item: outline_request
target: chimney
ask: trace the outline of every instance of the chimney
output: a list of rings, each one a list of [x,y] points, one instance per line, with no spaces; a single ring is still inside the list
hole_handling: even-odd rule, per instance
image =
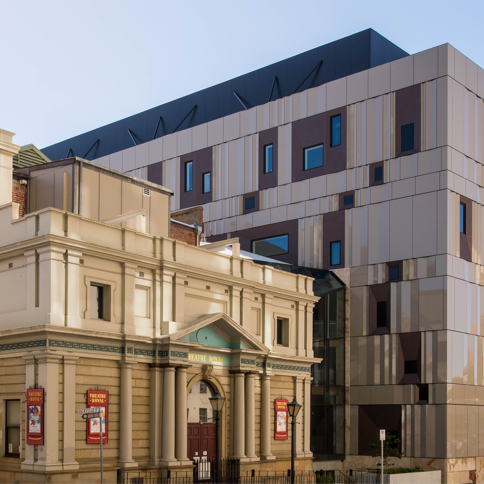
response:
[[[12,143],[12,139],[15,133],[0,129],[0,206],[12,203],[12,188],[13,166],[13,156],[18,153],[20,147]]]

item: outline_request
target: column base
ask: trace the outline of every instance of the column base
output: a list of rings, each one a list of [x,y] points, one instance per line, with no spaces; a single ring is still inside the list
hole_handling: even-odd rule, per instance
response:
[[[313,457],[313,453],[310,451],[307,452],[305,452],[304,455],[306,458],[311,458]]]
[[[63,470],[78,470],[79,468],[79,463],[75,461],[73,462],[71,462],[63,463]]]
[[[26,461],[28,460],[21,462],[21,469],[24,470],[34,470],[34,461]]]
[[[265,461],[270,460],[274,460],[277,458],[274,455],[270,454],[266,455],[261,455],[260,459]]]
[[[133,468],[138,467],[138,463],[134,461],[130,461],[124,462],[118,461],[118,466],[122,468]]]
[[[62,470],[62,463],[58,462],[52,463],[43,463],[35,462],[33,466],[33,470],[38,471],[55,471]]]
[[[295,458],[303,458],[305,457],[305,453],[300,451],[295,453]]]
[[[248,456],[247,459],[251,462],[256,462],[260,461],[260,458],[256,456]]]
[[[163,467],[170,467],[179,466],[180,464],[180,462],[176,460],[172,460],[168,461],[161,460],[160,462],[160,466]]]

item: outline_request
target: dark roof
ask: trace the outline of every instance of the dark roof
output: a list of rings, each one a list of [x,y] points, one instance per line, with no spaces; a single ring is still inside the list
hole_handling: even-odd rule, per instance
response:
[[[41,150],[50,158],[55,160],[71,156],[78,156],[91,160],[105,156],[154,139],[155,132],[157,137],[198,125],[244,110],[242,103],[249,108],[275,100],[292,94],[296,91],[305,90],[410,55],[372,29],[368,29],[238,77],[96,129],[50,146]]]

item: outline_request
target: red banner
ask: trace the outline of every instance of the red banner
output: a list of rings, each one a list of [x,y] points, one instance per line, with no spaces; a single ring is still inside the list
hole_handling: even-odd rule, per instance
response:
[[[103,440],[103,444],[108,443],[108,399],[109,395],[108,391],[89,390],[87,393],[87,408],[96,407],[101,407],[102,411],[102,417],[89,419],[87,421],[87,444],[100,444],[100,426],[102,420]]]
[[[274,413],[275,417],[274,434],[274,440],[288,440],[288,400],[275,399],[275,409]]]
[[[27,389],[27,414],[28,418],[27,429],[27,444],[34,445],[43,445],[43,439],[44,435],[43,428],[44,400],[44,389],[40,388],[34,389]]]

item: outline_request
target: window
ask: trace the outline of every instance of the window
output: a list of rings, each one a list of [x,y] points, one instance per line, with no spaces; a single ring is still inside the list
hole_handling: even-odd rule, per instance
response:
[[[210,193],[211,191],[211,172],[207,172],[202,174],[202,193]]]
[[[341,241],[337,241],[335,242],[331,242],[330,249],[330,254],[331,266],[341,265]]]
[[[414,149],[414,123],[401,126],[401,152],[412,150]]]
[[[383,179],[383,168],[381,165],[380,167],[376,167],[374,171],[374,180],[377,181],[382,181]]]
[[[418,385],[418,395],[419,395],[418,399],[418,403],[428,403],[429,399],[429,389],[428,384],[422,384]]]
[[[90,288],[90,317],[93,319],[105,319],[104,302],[104,286],[91,283]]]
[[[331,142],[330,147],[339,146],[341,143],[341,115],[338,115],[331,117]]]
[[[274,172],[273,171],[273,146],[274,145],[271,144],[264,146],[264,168],[263,173],[265,174]]]
[[[186,192],[194,190],[193,189],[193,161],[189,161],[185,163],[185,190]]]
[[[323,144],[307,148],[304,149],[304,170],[308,170],[323,166]]]
[[[344,205],[352,205],[354,202],[354,195],[352,194],[350,195],[348,195],[344,196]]]
[[[276,325],[276,334],[275,343],[278,345],[289,346],[289,320],[285,318],[277,318]]]
[[[199,390],[200,394],[207,394],[207,385],[205,383],[201,382],[200,381]]]
[[[389,281],[395,281],[399,280],[399,266],[391,266],[393,267],[389,267]]]
[[[464,203],[460,203],[460,233],[465,234],[466,234],[466,204]]]
[[[247,197],[245,200],[245,210],[250,210],[255,208],[255,196],[251,196],[253,197]]]
[[[386,328],[387,326],[387,302],[385,301],[380,301],[382,302],[377,302],[377,328]]]
[[[271,257],[288,253],[288,235],[283,235],[257,240],[252,240],[252,252],[262,256]]]
[[[417,360],[406,360],[404,364],[404,373],[407,374],[417,374],[418,370],[418,364]]]
[[[207,409],[205,408],[199,408],[199,422],[202,423],[206,423],[207,421]]]
[[[8,457],[20,457],[20,400],[6,400],[6,437],[5,441],[6,445],[5,454]]]

